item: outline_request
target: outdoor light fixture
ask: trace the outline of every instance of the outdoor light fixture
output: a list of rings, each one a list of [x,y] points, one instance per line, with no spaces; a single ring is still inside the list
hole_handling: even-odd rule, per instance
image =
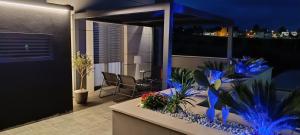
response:
[[[50,6],[40,5],[35,5],[28,3],[21,3],[10,1],[6,1],[0,0],[0,7],[3,6],[7,6],[11,7],[22,8],[34,10],[49,12],[60,13],[67,13],[69,10],[67,8],[59,7]]]

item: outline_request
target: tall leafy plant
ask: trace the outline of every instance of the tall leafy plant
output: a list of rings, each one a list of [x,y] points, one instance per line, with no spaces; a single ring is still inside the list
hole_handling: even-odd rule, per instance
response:
[[[251,89],[245,85],[237,84],[235,86],[235,91],[228,92],[224,93],[220,97],[221,102],[229,107],[249,123],[251,124],[257,135],[274,135],[278,134],[281,130],[296,130],[296,127],[299,127],[300,115],[300,92],[294,92],[282,100],[278,99],[276,95],[276,91],[272,85],[267,83],[259,82],[255,82]]]
[[[75,68],[80,77],[80,90],[84,89],[83,88],[83,81],[86,76],[87,75],[93,70],[92,66],[93,66],[92,60],[84,54],[82,54],[79,52],[77,52],[75,57],[73,59],[73,65]]]

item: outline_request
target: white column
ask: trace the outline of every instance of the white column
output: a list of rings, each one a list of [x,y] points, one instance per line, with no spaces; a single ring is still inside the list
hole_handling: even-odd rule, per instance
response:
[[[86,21],[86,54],[91,60],[93,64],[94,62],[94,46],[93,39],[94,41],[93,36],[93,22],[91,21]],[[94,92],[94,88],[95,84],[94,85],[95,78],[94,80],[95,75],[94,74],[94,70],[88,74],[86,79],[87,89],[90,92]],[[92,68],[94,69],[94,63]]]
[[[72,52],[74,57],[79,50],[82,53],[86,53],[85,49],[86,47],[86,34],[85,27],[86,29],[86,24],[85,20],[76,20],[75,18],[74,23],[74,42],[72,50]],[[74,80],[73,87],[74,85],[73,89],[76,90],[79,88],[80,84],[80,78],[77,76],[79,76],[74,67],[73,68],[74,74],[73,78]],[[84,81],[84,88],[86,88],[86,84]]]
[[[227,58],[229,61],[232,57],[232,51],[233,37],[233,27],[231,26],[229,27],[228,28],[228,32],[229,36],[228,34],[227,48]]]
[[[122,65],[123,69],[123,72],[121,72],[125,75],[128,75],[128,26],[126,25],[122,26],[124,27],[123,34],[124,37],[122,38],[124,39],[123,46],[124,44],[123,49],[123,57],[124,55],[123,60],[123,67]]]
[[[171,5],[167,6],[164,12],[164,25],[163,50],[163,61],[162,78],[162,89],[166,89],[167,87],[167,82],[170,77],[171,77],[172,61],[172,40],[173,28],[173,13],[172,4],[169,4]]]
[[[71,58],[72,64],[71,62],[72,66],[72,90],[74,91],[76,88],[76,72],[75,67],[74,69],[72,62],[73,64],[73,58],[75,57],[76,53],[76,45],[75,30],[75,16],[74,18],[75,14],[73,10],[71,13],[71,22],[70,20],[71,24]]]

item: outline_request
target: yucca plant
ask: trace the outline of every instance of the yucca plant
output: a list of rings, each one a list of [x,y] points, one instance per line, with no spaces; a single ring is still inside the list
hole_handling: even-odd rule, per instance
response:
[[[173,68],[172,77],[170,81],[169,79],[169,86],[175,89],[172,90],[171,88],[170,93],[164,95],[168,98],[168,103],[166,107],[166,111],[173,113],[177,112],[181,110],[185,110],[187,104],[194,105],[190,102],[194,100],[193,99],[189,97],[196,96],[197,94],[197,92],[193,90],[192,91],[192,86],[195,82],[193,71],[187,70],[188,69],[177,68]]]
[[[175,82],[170,82],[170,85],[175,89],[171,89],[169,93],[168,94],[164,94],[168,99],[168,103],[165,109],[166,111],[171,113],[175,113],[179,111],[183,111],[186,109],[186,105],[190,104],[189,105],[193,106],[195,105],[190,102],[195,100],[190,97],[195,96],[199,93],[191,89],[191,83],[189,82],[186,84],[182,84]]]
[[[223,62],[213,61],[206,61],[203,66],[198,66],[198,70],[203,71],[209,70],[222,71],[224,73],[224,77],[231,78],[242,78],[246,77],[244,75],[240,75],[235,73],[235,66],[231,64],[227,64]]]
[[[171,82],[174,82],[180,84],[184,87],[189,87],[195,83],[194,74],[195,73],[191,70],[189,70],[182,68],[173,68],[172,71],[171,78]],[[184,86],[184,85],[188,85],[186,86]]]
[[[258,73],[270,67],[266,64],[268,62],[266,61],[262,58],[256,59],[248,57],[245,57],[245,56],[241,59],[236,59],[233,61],[235,66],[234,65],[235,71],[235,73],[238,74],[246,74],[248,73],[253,74]]]
[[[282,100],[279,100],[276,95],[276,91],[272,84],[265,83],[261,82],[255,82],[251,88],[247,87],[246,85],[236,84],[233,91],[228,92],[224,93],[220,96],[220,101],[228,106],[235,112],[251,125],[254,130],[256,135],[277,135],[280,131],[285,130],[296,130],[296,127],[299,127],[300,115],[300,92],[294,92]]]
[[[205,70],[216,70],[221,71],[225,70],[226,66],[224,62],[212,61],[205,61],[203,65],[204,66],[198,66],[198,69]]]

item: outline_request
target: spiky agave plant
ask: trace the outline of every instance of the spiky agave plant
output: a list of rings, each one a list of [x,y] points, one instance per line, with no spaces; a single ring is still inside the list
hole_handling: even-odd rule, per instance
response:
[[[192,70],[188,70],[183,68],[173,68],[173,70],[171,76],[171,82],[174,82],[180,84],[184,87],[188,87],[194,84],[195,83],[194,74]],[[187,85],[188,86],[185,86],[183,85]]]
[[[203,66],[198,66],[199,69],[204,70],[215,70],[222,71],[226,69],[226,67],[225,63],[216,61],[205,61],[203,64]]]
[[[295,92],[291,94],[282,100],[279,100],[276,96],[276,91],[272,85],[267,83],[259,82],[255,82],[251,88],[241,84],[235,85],[235,90],[230,92],[224,93],[220,97],[221,103],[225,104],[231,108],[235,112],[250,124],[255,131],[255,134],[260,135],[277,135],[280,131],[285,130],[296,130],[296,127],[299,127],[300,115],[300,92]]]
[[[270,67],[267,65],[267,61],[266,61],[262,58],[256,59],[248,57],[245,57],[245,56],[241,59],[236,59],[233,61],[235,66],[234,65],[235,71],[235,73],[240,74],[256,74],[262,72],[262,71],[267,69]]]
[[[223,62],[213,61],[206,61],[203,66],[198,66],[198,70],[203,71],[209,70],[222,71],[224,75],[224,77],[235,79],[238,78],[243,78],[246,76],[241,74],[236,74],[235,71],[235,66],[231,64],[227,64]]]
[[[195,82],[193,73],[194,72],[189,70],[180,68],[174,68],[172,73],[172,77],[170,81],[169,79],[169,83],[170,87],[175,88],[172,90],[171,88],[170,93],[164,95],[168,98],[168,103],[166,107],[166,111],[173,113],[177,112],[180,110],[185,110],[187,104],[194,105],[190,102],[194,100],[191,98],[190,97],[197,95],[197,92],[192,90],[192,86]]]
[[[195,105],[190,102],[195,100],[190,97],[195,96],[199,93],[191,89],[191,82],[187,82],[187,84],[182,84],[175,82],[170,82],[170,85],[175,89],[171,89],[169,93],[163,95],[166,96],[168,98],[168,102],[165,109],[166,111],[171,113],[175,113],[179,111],[183,111],[186,109],[186,105],[190,104],[189,105],[193,106]]]

